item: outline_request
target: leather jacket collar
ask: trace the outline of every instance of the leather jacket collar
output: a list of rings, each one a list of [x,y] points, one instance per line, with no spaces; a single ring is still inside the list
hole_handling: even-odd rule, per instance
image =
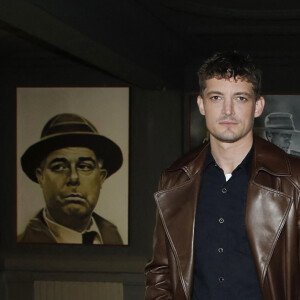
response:
[[[253,166],[252,170],[256,172],[262,171],[266,171],[270,174],[277,176],[287,176],[291,175],[291,172],[289,164],[286,153],[278,147],[274,148],[273,145],[258,137],[254,135],[254,153],[252,166]],[[167,171],[175,171],[179,169],[183,169],[189,177],[192,177],[200,171],[201,171],[203,166],[208,148],[208,143],[205,143],[201,148],[199,153],[199,148],[192,152],[187,156],[183,159],[181,159],[173,164]]]

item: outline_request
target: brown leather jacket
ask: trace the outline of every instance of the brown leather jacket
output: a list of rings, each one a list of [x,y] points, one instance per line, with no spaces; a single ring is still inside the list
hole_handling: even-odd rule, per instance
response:
[[[248,188],[246,211],[246,228],[254,259],[264,300],[300,300],[300,294],[300,198],[300,159],[289,155],[270,143],[256,137],[254,141],[254,153],[251,176]],[[194,226],[196,206],[201,182],[201,169],[204,163],[207,145],[179,160],[163,173],[159,190],[155,195],[157,206],[157,220],[154,234],[153,259],[146,266],[146,299],[168,299],[183,300],[190,299],[193,285],[193,252]]]

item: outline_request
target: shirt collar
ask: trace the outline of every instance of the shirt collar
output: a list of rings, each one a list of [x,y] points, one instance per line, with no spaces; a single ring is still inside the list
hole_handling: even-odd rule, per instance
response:
[[[247,172],[247,173],[250,177],[251,170],[251,166],[254,150],[254,146],[253,144],[251,148],[241,163],[234,169],[232,173],[236,172],[238,169],[245,168]],[[203,167],[203,171],[201,172],[204,172],[206,168],[212,164],[215,164],[213,165],[217,166],[217,164],[214,159],[211,152],[211,146],[209,145],[206,156],[205,161]]]
[[[43,211],[43,217],[51,233],[54,237],[58,243],[82,244],[82,234],[89,231],[94,231],[97,233],[94,240],[94,244],[103,244],[103,240],[99,229],[95,222],[94,218],[92,217],[91,217],[89,225],[86,230],[85,230],[81,232],[76,231],[57,223],[51,219],[46,215],[50,213],[45,209]]]
[[[251,171],[251,166],[254,154],[254,143],[248,153],[244,159],[238,167],[243,168],[246,170],[247,174],[247,175],[250,179]]]
[[[203,173],[207,167],[212,164],[216,165],[216,163],[212,155],[211,151],[211,147],[210,144],[207,150],[206,156],[203,167]]]

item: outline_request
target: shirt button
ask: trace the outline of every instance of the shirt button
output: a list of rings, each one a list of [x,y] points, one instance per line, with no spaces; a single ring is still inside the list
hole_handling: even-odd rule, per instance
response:
[[[222,188],[222,190],[221,190],[223,194],[227,193],[227,189],[226,188]]]
[[[222,223],[220,224],[224,223],[224,219],[222,218],[221,217],[218,221],[220,222],[218,223]]]
[[[224,277],[220,277],[218,278],[219,282],[222,282],[220,283],[224,282],[225,278],[224,280]]]
[[[223,248],[218,248],[218,252],[220,253],[223,253],[224,249],[223,251]]]

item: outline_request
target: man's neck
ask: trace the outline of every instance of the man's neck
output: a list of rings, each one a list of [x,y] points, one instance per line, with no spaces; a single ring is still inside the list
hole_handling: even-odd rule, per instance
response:
[[[234,169],[241,163],[251,149],[253,142],[253,136],[251,131],[251,134],[235,142],[223,142],[218,140],[211,136],[210,142],[211,144],[211,151],[214,158],[219,167],[224,170],[224,174],[231,174]]]

